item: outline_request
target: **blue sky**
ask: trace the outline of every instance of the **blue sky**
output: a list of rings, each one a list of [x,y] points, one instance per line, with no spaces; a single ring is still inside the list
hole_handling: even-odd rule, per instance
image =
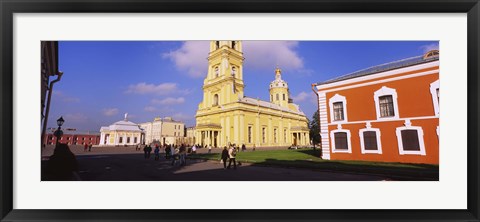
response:
[[[171,116],[175,119],[184,121],[188,127],[195,125],[195,112],[202,99],[202,86],[207,70],[208,41],[166,41],[160,42],[146,41],[63,41],[59,43],[59,68],[64,74],[61,81],[55,84],[51,107],[48,127],[56,127],[56,119],[63,115],[66,127],[84,131],[99,131],[101,126],[107,126],[123,118],[124,113],[129,113],[129,120],[138,123],[150,121],[155,117]],[[268,100],[268,85],[274,78],[274,69],[277,64],[282,70],[282,78],[289,83],[291,96],[310,119],[317,107],[311,84],[372,66],[423,54],[430,49],[438,49],[438,41],[262,41],[243,41],[244,60],[244,70],[245,96]]]

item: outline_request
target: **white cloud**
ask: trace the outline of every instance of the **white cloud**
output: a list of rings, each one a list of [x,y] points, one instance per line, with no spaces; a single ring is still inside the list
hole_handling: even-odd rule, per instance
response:
[[[295,96],[292,96],[292,98],[294,101],[295,102],[301,102],[307,100],[311,95],[308,93],[301,91],[303,92],[301,92]]]
[[[277,65],[282,69],[287,70],[303,70],[304,66],[303,60],[295,49],[298,47],[298,42],[294,41],[242,41],[245,60],[245,66],[254,69],[258,69],[271,70],[271,74]],[[185,71],[192,77],[204,77],[207,72],[208,61],[207,60],[209,49],[209,41],[186,41],[176,50],[161,54],[163,58],[167,58],[174,62],[177,69]]]
[[[128,88],[125,92],[125,93],[134,94],[148,94],[165,95],[174,93],[178,93],[187,94],[191,92],[188,90],[182,90],[178,89],[178,85],[175,83],[162,83],[157,85],[153,84],[148,84],[144,82],[128,86]]]
[[[431,43],[433,44],[424,45],[419,47],[423,50],[423,53],[425,53],[432,50],[438,50],[439,48],[439,44],[437,43]]]
[[[58,90],[52,90],[53,94],[52,95],[54,99],[58,99],[62,101],[63,102],[78,102],[80,101],[79,98],[73,97],[67,95],[63,92]]]
[[[107,108],[102,110],[103,114],[103,115],[108,116],[113,116],[117,114],[118,114],[119,110],[116,108]]]
[[[150,106],[148,106],[143,109],[147,112],[156,112],[158,109],[154,107]]]
[[[317,97],[314,92],[310,92],[308,93],[303,91],[296,95],[291,97],[292,98],[294,103],[303,102],[308,101],[313,104],[318,104]]]
[[[179,120],[183,121],[188,120],[193,118],[193,116],[181,113],[177,113],[172,116],[174,118],[172,119]]]
[[[77,123],[86,121],[88,118],[88,117],[81,113],[75,113],[73,114],[68,114],[64,115],[63,119],[64,117],[65,122],[73,122]]]
[[[164,105],[168,105],[181,104],[185,102],[185,99],[182,97],[175,98],[171,97],[167,97],[169,98],[161,99],[153,99],[151,102],[154,104]]]
[[[277,65],[282,69],[288,70],[299,69],[303,69],[304,65],[303,60],[299,55],[296,49],[298,46],[298,42],[294,41],[244,41],[243,46],[245,61],[245,66],[253,68],[268,69],[273,71]]]
[[[196,78],[206,76],[208,63],[207,59],[209,51],[209,41],[185,41],[179,49],[162,54],[162,58],[167,58],[174,62],[177,68],[177,69],[187,71],[190,76]]]

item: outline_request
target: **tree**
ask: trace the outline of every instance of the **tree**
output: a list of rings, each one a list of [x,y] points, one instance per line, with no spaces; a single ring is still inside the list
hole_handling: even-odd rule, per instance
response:
[[[309,134],[312,141],[314,145],[320,143],[321,139],[320,134],[320,126],[319,115],[319,111],[317,110],[313,115],[311,120],[309,122]]]

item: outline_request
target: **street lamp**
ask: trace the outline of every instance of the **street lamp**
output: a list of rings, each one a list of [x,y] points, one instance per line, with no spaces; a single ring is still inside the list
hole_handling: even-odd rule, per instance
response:
[[[55,130],[54,134],[56,137],[56,144],[58,144],[59,138],[63,135],[63,131],[61,129],[62,124],[63,126],[64,120],[62,116],[58,119],[57,118],[57,123],[58,127],[56,131]]]

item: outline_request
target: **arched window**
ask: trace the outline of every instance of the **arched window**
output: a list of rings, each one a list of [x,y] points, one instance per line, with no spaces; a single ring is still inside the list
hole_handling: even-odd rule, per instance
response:
[[[219,75],[219,70],[218,66],[214,68],[215,76],[216,77],[220,76]]]
[[[218,105],[218,94],[215,94],[213,100],[213,105],[216,106]]]
[[[216,49],[219,49],[220,47],[220,42],[218,41],[215,42],[216,45]]]
[[[389,88],[385,86],[382,87],[382,88],[374,92],[374,98],[377,117],[377,119],[398,119],[399,117],[399,110],[397,100],[397,93],[395,89]]]
[[[237,49],[235,48],[236,46],[236,42],[234,41],[232,41],[232,49]]]
[[[235,76],[236,74],[236,67],[234,66],[232,66],[232,76]]]
[[[335,153],[351,153],[351,135],[349,130],[345,130],[340,127],[337,128],[339,129],[333,130],[330,133],[331,141],[333,142],[331,143],[332,147],[332,152]]]
[[[330,121],[331,123],[336,122],[336,123],[343,122],[348,122],[347,108],[346,110],[347,104],[346,97],[342,96],[338,94],[336,94],[331,98],[329,99],[330,115]]]

